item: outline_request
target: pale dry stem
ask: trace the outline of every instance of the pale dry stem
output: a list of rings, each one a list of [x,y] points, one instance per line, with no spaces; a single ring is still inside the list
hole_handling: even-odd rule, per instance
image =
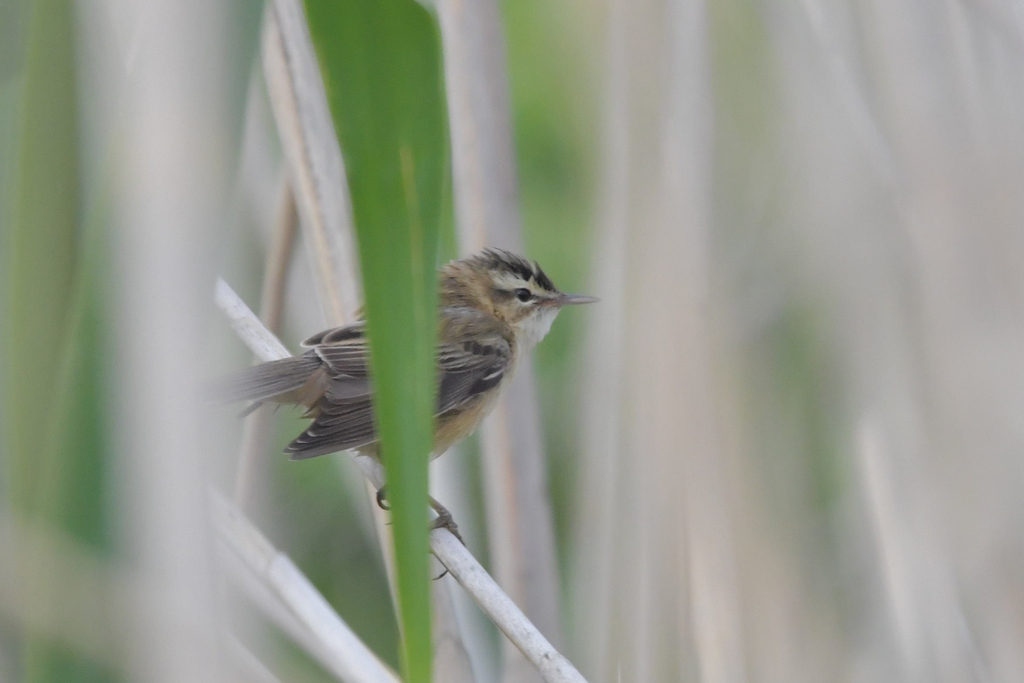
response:
[[[431,550],[434,554],[497,626],[540,672],[544,680],[550,683],[586,683],[583,678],[565,657],[559,654],[508,596],[500,588],[470,553],[467,548],[445,529],[437,529],[430,533]],[[216,301],[242,340],[261,360],[268,361],[288,357],[288,352],[267,352],[271,349],[284,349],[282,344],[259,321],[223,280],[217,282]],[[356,462],[373,485],[378,488],[383,484],[383,473],[379,463],[367,457],[355,457]],[[287,594],[281,594],[287,600],[291,599]]]

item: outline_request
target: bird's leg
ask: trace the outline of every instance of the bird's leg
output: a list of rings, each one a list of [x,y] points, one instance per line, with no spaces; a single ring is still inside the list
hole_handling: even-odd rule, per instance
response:
[[[431,522],[431,529],[444,528],[449,530],[461,543],[465,544],[452,517],[451,513],[433,497],[429,497],[430,506],[439,516]],[[386,484],[376,491],[376,501],[379,507],[384,510],[389,510],[390,506],[387,502]],[[437,580],[444,577],[448,572],[447,567],[445,571],[433,580]]]
[[[429,503],[431,507],[439,516],[431,523],[431,529],[444,528],[449,530],[459,541],[465,545],[464,541],[461,536],[450,512],[440,503],[432,497],[429,497]],[[376,501],[379,507],[384,510],[390,510],[390,506],[387,501],[386,484],[376,491]]]
[[[464,545],[466,545],[460,534],[451,514],[445,507],[432,497],[429,497],[430,505],[433,510],[438,514],[438,518],[434,519],[431,525],[431,529],[444,528],[448,530]]]

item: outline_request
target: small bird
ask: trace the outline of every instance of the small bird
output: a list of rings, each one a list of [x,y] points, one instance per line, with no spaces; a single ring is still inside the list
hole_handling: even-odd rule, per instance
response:
[[[434,443],[430,458],[437,457],[455,443],[472,433],[494,406],[523,353],[543,339],[562,306],[596,302],[594,297],[566,294],[559,291],[538,264],[504,250],[490,248],[465,259],[449,262],[440,271],[437,363],[438,381]],[[265,402],[302,405],[313,422],[285,448],[294,461],[350,449],[381,460],[374,418],[372,378],[369,371],[365,320],[320,332],[302,343],[307,349],[303,354],[250,367],[223,381],[216,393],[222,402],[253,400],[250,410]],[[449,512],[433,498],[429,499],[438,516],[432,524],[459,534]],[[377,503],[386,509],[384,487],[377,494]]]

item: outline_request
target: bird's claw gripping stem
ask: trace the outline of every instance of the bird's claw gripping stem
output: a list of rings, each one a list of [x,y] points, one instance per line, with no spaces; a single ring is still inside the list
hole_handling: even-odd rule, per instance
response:
[[[465,543],[451,514],[445,507],[433,498],[429,498],[431,508],[434,509],[438,516],[431,523],[430,527],[432,530],[441,528],[446,529],[465,546]],[[386,486],[380,488],[376,493],[376,502],[379,507],[384,510],[390,510],[390,506],[387,502]],[[443,573],[434,579],[437,580],[441,578],[449,572],[446,568]]]
[[[376,503],[381,509],[386,511],[390,510],[390,506],[387,502],[386,495],[386,486],[382,486],[376,493]]]
[[[438,517],[431,522],[431,529],[436,529],[443,528],[449,531],[464,545],[466,545],[458,530],[458,528],[451,515],[446,509],[442,508],[438,513]]]

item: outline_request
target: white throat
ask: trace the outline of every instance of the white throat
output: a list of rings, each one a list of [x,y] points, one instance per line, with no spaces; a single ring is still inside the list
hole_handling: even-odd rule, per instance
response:
[[[531,348],[542,340],[548,333],[554,320],[559,312],[558,308],[551,307],[542,309],[536,314],[524,320],[521,326],[521,334],[522,342],[527,348]]]

